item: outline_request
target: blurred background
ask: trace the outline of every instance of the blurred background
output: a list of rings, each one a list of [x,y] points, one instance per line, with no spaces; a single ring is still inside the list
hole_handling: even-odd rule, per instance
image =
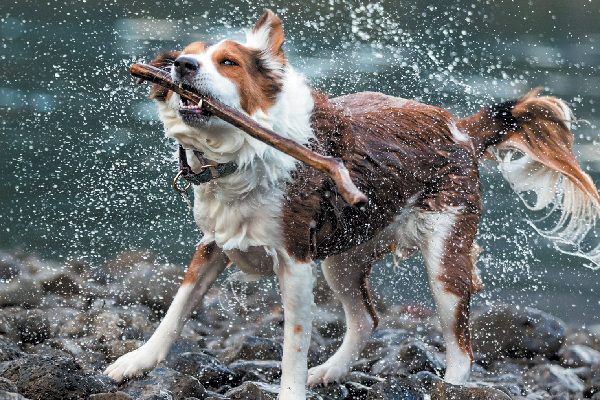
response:
[[[84,261],[92,269],[128,249],[150,250],[162,261],[186,264],[199,237],[183,200],[171,191],[170,180],[177,170],[172,143],[164,138],[153,104],[146,99],[147,86],[135,86],[127,68],[133,61],[148,61],[158,50],[181,48],[190,41],[242,36],[242,28],[251,26],[266,6],[275,10],[285,22],[287,58],[318,88],[335,95],[370,89],[446,107],[460,116],[476,111],[481,104],[515,97],[540,84],[570,103],[581,122],[575,131],[577,156],[596,183],[600,183],[600,23],[600,0],[438,1],[384,1],[372,3],[341,0],[290,2],[212,1],[115,1],[77,0],[68,1],[3,0],[0,5],[0,250],[32,252],[51,259]],[[600,323],[600,272],[585,267],[585,260],[560,254],[528,226],[524,209],[491,163],[481,166],[486,210],[478,240],[485,250],[479,264],[487,289],[474,300],[476,305],[497,301],[538,307],[571,322]],[[429,305],[430,300],[421,260],[417,257],[397,267],[386,261],[374,271],[373,285],[386,302]]]

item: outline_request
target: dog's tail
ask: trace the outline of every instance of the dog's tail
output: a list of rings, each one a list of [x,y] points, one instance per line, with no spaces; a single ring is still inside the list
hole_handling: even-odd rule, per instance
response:
[[[540,88],[531,91],[518,99],[482,108],[478,113],[460,120],[457,125],[460,130],[468,133],[479,157],[485,156],[496,160],[504,177],[530,210],[545,211],[545,215],[532,224],[540,234],[552,240],[559,250],[586,258],[593,263],[592,268],[600,268],[600,253],[599,232],[596,226],[600,218],[600,196],[591,178],[581,168],[572,151],[573,135],[570,129],[573,118],[572,112],[564,101],[550,96],[538,96]],[[530,201],[526,200],[527,193],[532,193],[536,196]]]

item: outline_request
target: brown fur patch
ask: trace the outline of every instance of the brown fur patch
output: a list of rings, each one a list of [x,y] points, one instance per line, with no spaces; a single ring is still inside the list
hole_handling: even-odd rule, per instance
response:
[[[299,334],[303,332],[303,327],[300,325],[297,324],[295,325],[293,330],[294,334]]]
[[[370,264],[367,269],[361,278],[360,290],[362,296],[362,300],[373,322],[373,330],[376,329],[379,323],[379,318],[376,310],[374,304],[370,289],[369,279],[372,267]]]
[[[183,49],[181,53],[182,55],[189,54],[196,54],[198,55],[204,53],[209,46],[206,42],[197,41],[189,44]]]
[[[445,210],[453,206],[477,213],[481,209],[477,163],[469,143],[456,143],[448,126],[454,122],[450,114],[443,109],[376,93],[367,92],[349,95],[329,100],[322,94],[314,93],[315,107],[311,120],[316,139],[313,148],[325,154],[342,158],[354,182],[370,198],[367,206],[362,209],[348,206],[337,193],[330,179],[318,172],[304,167],[298,169],[287,189],[283,211],[284,238],[287,248],[296,259],[320,259],[345,251],[370,239],[393,220],[411,199],[416,207],[426,210]]]
[[[259,51],[248,48],[234,41],[225,41],[216,49],[212,56],[214,64],[220,74],[231,81],[236,85],[240,99],[240,104],[243,110],[251,115],[258,110],[267,111],[273,104],[282,86],[280,71],[274,71],[269,69],[264,65]],[[236,65],[226,65],[222,63],[227,60],[233,61]]]
[[[182,285],[187,284],[191,284],[196,283],[200,275],[202,268],[209,260],[211,256],[216,248],[216,244],[213,242],[206,244],[200,244],[197,248],[194,254],[187,270],[182,281]]]

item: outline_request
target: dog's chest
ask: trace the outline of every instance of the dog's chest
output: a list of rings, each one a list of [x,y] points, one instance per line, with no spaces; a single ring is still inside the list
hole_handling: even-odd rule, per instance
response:
[[[224,188],[217,183],[212,183],[196,186],[194,193],[194,217],[197,225],[203,234],[202,242],[214,242],[224,250],[239,250],[244,251],[253,246],[265,246],[271,248],[281,248],[281,191],[274,188],[267,190],[257,189],[242,195],[235,191],[235,187]]]

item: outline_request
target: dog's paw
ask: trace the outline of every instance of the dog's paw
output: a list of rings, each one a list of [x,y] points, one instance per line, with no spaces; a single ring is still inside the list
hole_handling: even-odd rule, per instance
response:
[[[349,370],[349,366],[341,363],[324,363],[324,364],[311,368],[308,372],[307,386],[313,387],[322,384],[326,386],[331,383],[338,382],[348,374]]]
[[[143,346],[135,350],[123,355],[105,369],[104,374],[119,382],[129,378],[137,377],[154,368],[161,360],[156,351]]]

